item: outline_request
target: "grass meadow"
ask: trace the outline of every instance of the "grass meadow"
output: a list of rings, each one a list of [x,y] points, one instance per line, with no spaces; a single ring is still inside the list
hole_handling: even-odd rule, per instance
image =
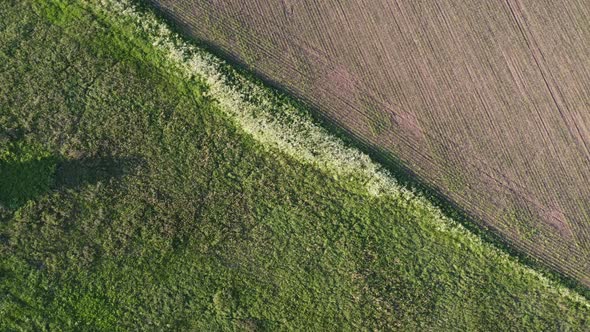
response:
[[[590,306],[585,298],[553,282],[465,230],[418,194],[398,185],[390,174],[310,121],[309,116],[235,72],[228,65],[194,46],[184,44],[153,16],[123,1],[7,1],[0,2],[0,325],[3,330],[392,330],[492,330],[496,331],[539,330],[581,331],[589,329]]]

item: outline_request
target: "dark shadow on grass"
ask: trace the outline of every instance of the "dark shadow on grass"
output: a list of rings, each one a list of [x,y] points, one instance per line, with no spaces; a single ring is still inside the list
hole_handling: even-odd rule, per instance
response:
[[[57,157],[42,157],[25,160],[21,160],[22,156],[16,156],[15,158],[0,161],[0,205],[8,209],[13,210],[17,209],[29,200],[37,197],[43,194],[49,190],[55,173],[55,167],[58,161]]]
[[[67,160],[61,162],[57,165],[54,179],[53,188],[58,190],[64,188],[77,188],[86,184],[93,184],[99,182],[109,181],[118,179],[132,172],[143,163],[140,158],[130,157],[121,158],[109,157],[93,157]]]
[[[50,191],[81,187],[88,184],[116,180],[133,171],[142,164],[142,159],[131,157],[120,158],[112,157],[92,157],[76,159],[65,159],[53,156],[50,156],[23,161],[18,160],[0,161],[0,215],[15,211],[27,202],[36,199]]]

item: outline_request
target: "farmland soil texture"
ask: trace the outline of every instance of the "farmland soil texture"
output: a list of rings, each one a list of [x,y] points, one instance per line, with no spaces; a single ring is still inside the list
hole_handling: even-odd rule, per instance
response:
[[[151,4],[186,33],[311,105],[320,116],[386,160],[404,165],[418,178],[463,209],[483,227],[491,229],[513,247],[590,287],[590,110],[590,2],[571,0],[557,2],[546,0],[468,1],[314,0],[227,0],[205,1],[183,0],[149,0]]]

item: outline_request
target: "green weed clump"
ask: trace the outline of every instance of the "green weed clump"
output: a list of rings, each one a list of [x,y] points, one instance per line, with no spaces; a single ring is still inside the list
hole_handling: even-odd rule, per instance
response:
[[[30,165],[0,172],[0,182],[13,184],[2,191],[4,201],[17,197],[0,225],[0,327],[7,330],[439,330],[588,330],[590,307],[583,297],[554,283],[471,234],[417,194],[398,185],[388,173],[360,152],[341,143],[290,104],[250,81],[213,56],[180,40],[155,18],[124,1],[0,1],[0,138],[3,163]]]

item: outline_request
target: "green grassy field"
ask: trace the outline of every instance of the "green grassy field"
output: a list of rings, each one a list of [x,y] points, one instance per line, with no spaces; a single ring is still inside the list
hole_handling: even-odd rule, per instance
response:
[[[152,16],[108,15],[116,6],[102,12],[100,2],[6,0],[0,3],[0,320],[1,330],[388,330],[590,330],[590,307],[584,298],[546,279],[444,217],[424,199],[392,184],[385,173],[374,172],[369,161],[339,162],[338,155],[355,156],[349,149],[330,158],[330,149],[340,149],[335,138],[323,138],[314,126],[280,111],[282,106],[261,99],[230,67],[224,67],[229,80],[242,88],[243,96],[233,101],[215,78],[190,74],[179,62],[184,56],[172,57],[156,44],[148,32],[159,29]],[[308,128],[306,137],[286,129],[282,136],[267,129]],[[328,141],[305,148],[303,139]]]

